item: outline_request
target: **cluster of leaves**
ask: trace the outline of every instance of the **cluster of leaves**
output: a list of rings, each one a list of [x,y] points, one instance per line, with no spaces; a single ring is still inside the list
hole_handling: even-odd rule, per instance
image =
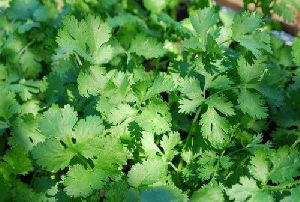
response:
[[[14,0],[1,4],[0,28],[0,201],[105,201],[109,202],[128,201],[198,201],[298,201],[300,194],[300,153],[299,149],[300,135],[300,38],[296,38],[292,47],[288,46],[267,31],[261,14],[245,12],[236,14],[221,11],[209,1],[191,1],[185,4],[178,0],[110,0],[62,1]],[[177,12],[183,5],[188,6],[190,15],[179,22]]]

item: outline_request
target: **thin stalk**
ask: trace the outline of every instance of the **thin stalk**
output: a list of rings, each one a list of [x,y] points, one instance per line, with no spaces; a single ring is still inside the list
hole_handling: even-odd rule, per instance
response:
[[[199,107],[193,119],[192,124],[190,129],[185,143],[183,147],[184,148],[186,148],[192,137],[193,132],[198,119],[201,111],[201,107]],[[180,184],[181,183],[180,176],[182,169],[184,161],[183,158],[181,158],[177,168],[178,175],[177,176],[177,182]]]
[[[292,182],[288,182],[282,183],[278,185],[273,186],[269,185],[266,185],[262,186],[263,189],[273,191],[289,190],[290,189],[287,189],[295,186],[299,184],[300,184],[300,180],[296,180]]]
[[[223,44],[228,42],[232,40],[230,39],[226,39],[226,40],[220,43],[219,45],[223,45]]]
[[[198,119],[201,111],[201,107],[199,107],[193,119],[192,124],[190,129],[185,143],[184,148],[186,148],[189,141],[191,140],[193,132],[194,132],[194,129],[196,125]]]
[[[300,138],[298,139],[293,143],[291,147],[294,148],[298,145],[296,144],[299,144],[300,142]]]
[[[82,62],[77,54],[75,52],[75,57],[79,65],[82,66]]]
[[[18,53],[19,56],[23,54],[24,51],[36,41],[36,39],[34,39],[32,40],[25,45]]]

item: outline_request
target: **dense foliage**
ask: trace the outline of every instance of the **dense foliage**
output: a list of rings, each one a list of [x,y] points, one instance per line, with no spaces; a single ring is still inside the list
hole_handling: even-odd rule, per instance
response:
[[[110,202],[127,201],[159,202],[178,201],[278,201],[287,202],[298,201],[300,197],[300,154],[299,150],[300,134],[300,38],[296,38],[291,48],[271,34],[261,14],[245,12],[236,14],[222,11],[208,1],[152,0],[87,0],[81,1],[15,0],[2,2],[0,17],[0,201],[106,201]]]

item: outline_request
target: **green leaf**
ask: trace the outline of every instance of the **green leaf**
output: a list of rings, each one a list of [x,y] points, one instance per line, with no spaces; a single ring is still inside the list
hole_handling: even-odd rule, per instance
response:
[[[129,190],[129,187],[127,183],[123,181],[119,181],[121,182],[115,182],[111,185],[109,190],[106,192],[105,197],[105,201],[110,202],[122,202],[126,201],[124,200]]]
[[[33,167],[30,159],[27,152],[22,149],[18,147],[15,147],[7,151],[7,153],[3,156],[3,160],[5,161],[8,166],[9,172],[16,174],[21,174],[23,175],[28,173],[28,172],[33,170]]]
[[[109,62],[112,58],[112,49],[111,45],[106,44],[109,40],[111,36],[111,28],[105,23],[101,21],[99,17],[95,17],[89,16],[84,20],[79,21],[73,16],[67,16],[63,21],[63,28],[59,30],[57,40],[56,40],[59,45],[56,56],[53,58],[57,59],[69,57],[72,54],[77,54],[86,60],[94,64],[101,64]]]
[[[166,0],[144,0],[144,6],[149,10],[154,13],[160,13],[165,7],[167,3],[166,4]]]
[[[292,47],[292,54],[294,63],[298,66],[300,66],[300,59],[299,54],[300,56],[300,35],[294,39]]]
[[[206,34],[211,27],[212,27],[218,22],[219,18],[217,13],[216,12],[214,7],[209,7],[201,10],[197,10],[194,15],[191,16],[190,19],[194,29],[195,29],[197,33],[202,34]]]
[[[78,76],[77,83],[78,81],[78,88],[79,92],[82,96],[89,97],[90,95],[95,96],[99,94],[104,88],[106,85],[108,81],[108,80],[104,75],[105,73],[104,68],[100,68],[95,66],[91,66],[88,71],[82,71]]]
[[[64,147],[58,140],[54,139],[48,139],[43,142],[38,143],[33,149],[32,151],[32,155],[35,160],[36,160],[37,164],[46,170],[52,172],[56,172],[60,169],[62,169],[68,166],[71,160],[75,155],[76,154],[72,151]]]
[[[231,188],[226,190],[226,192],[229,197],[229,199],[233,200],[236,202],[241,202],[245,201],[250,197],[254,196],[258,191],[259,193],[259,188],[258,188],[255,180],[251,178],[245,177],[241,177],[240,180],[240,184],[236,184],[231,187]]]
[[[200,85],[199,81],[197,79],[190,77],[191,78],[186,78],[181,80],[179,83],[179,89],[182,94],[182,98],[179,101],[179,112],[188,114],[192,112],[196,112],[197,109],[201,104],[204,100],[204,99]]]
[[[29,115],[30,116],[23,116],[22,118],[18,118],[15,122],[14,124],[12,136],[9,139],[9,143],[11,146],[23,148],[24,150],[29,151],[38,143],[44,141],[45,137],[38,131],[38,125],[37,121],[33,116]]]
[[[59,108],[55,106],[54,106],[50,108],[45,112],[44,113],[42,118],[39,123],[39,128],[42,134],[48,137],[64,138],[72,135],[72,131],[73,127],[77,121],[78,120],[77,113],[70,105],[65,105],[64,108]]]
[[[263,201],[268,202],[274,202],[274,198],[267,192],[265,191],[261,191],[259,192],[258,192],[251,197],[248,201],[251,202]]]
[[[87,119],[81,119],[74,128],[73,136],[71,137],[75,138],[76,142],[73,144],[70,143],[70,140],[66,140],[67,147],[73,150],[87,158],[91,158],[97,155],[98,151],[101,147],[100,138],[104,136],[104,127],[102,124],[102,120],[97,116],[89,116],[85,118]]]
[[[250,158],[252,159],[250,161],[251,167],[250,165],[249,170],[253,177],[258,180],[264,183],[265,184],[267,183],[269,175],[269,164],[266,157],[267,157],[267,153],[263,150],[255,150],[254,156]]]
[[[253,13],[247,12],[245,12],[240,15],[236,15],[234,18],[234,22],[232,26],[232,28],[233,38],[237,38],[243,35],[252,33],[253,32],[260,28],[262,23],[262,18],[258,13],[252,12]]]
[[[256,57],[258,57],[262,55],[262,52],[263,50],[270,53],[273,51],[271,51],[270,42],[270,36],[268,33],[262,32],[256,32],[255,34],[242,36],[236,39],[236,41],[240,43],[240,45],[251,51],[254,55]]]
[[[299,156],[299,152],[294,150],[287,147],[281,147],[275,152],[274,152],[270,158],[273,164],[273,166],[270,172],[270,178],[273,182],[277,183],[281,183],[287,181],[292,181],[294,177],[299,176],[300,161]]]
[[[207,201],[216,202],[222,202],[224,201],[224,197],[222,192],[222,188],[216,185],[211,185],[209,184],[202,187],[198,190],[194,192],[190,201],[193,202],[203,202]]]
[[[0,86],[1,89],[0,94],[1,99],[0,100],[0,118],[8,119],[12,117],[13,115],[17,114],[20,110],[20,106],[16,100],[15,99],[15,94],[11,92],[10,92],[4,88]]]
[[[208,107],[207,111],[203,114],[200,121],[202,134],[204,138],[208,140],[214,147],[222,147],[223,144],[227,141],[228,137],[227,138],[227,133],[229,129],[228,121],[223,117],[222,117],[216,112],[214,108],[210,107]]]
[[[159,186],[157,187],[153,186],[155,187],[146,188],[142,189],[141,193],[140,194],[140,201],[145,202],[149,202],[153,201],[158,202],[187,202],[188,200],[186,195],[182,194],[180,190],[174,187],[164,186]]]
[[[142,137],[141,141],[143,148],[145,152],[145,155],[151,157],[155,157],[156,155],[156,153],[160,152],[160,150],[156,144],[155,143],[154,138],[154,134],[152,133],[143,131],[142,133]]]
[[[128,184],[134,187],[139,187],[144,186],[151,185],[157,182],[162,181],[162,182],[165,180],[167,172],[167,167],[166,163],[160,160],[156,159],[148,159],[141,164],[139,163],[135,164],[129,172],[128,175]]]
[[[135,120],[145,131],[152,132],[157,134],[161,134],[163,133],[171,130],[171,117],[167,103],[164,102],[159,100],[152,100],[149,105],[143,108],[141,114],[138,115]]]
[[[254,80],[257,82],[258,79],[263,75],[265,68],[266,65],[262,63],[259,61],[254,61],[256,62],[252,65],[251,65],[248,63],[247,63],[246,59],[242,57],[238,60],[238,64],[237,69],[242,83],[249,83]]]
[[[218,76],[214,79],[212,80],[208,80],[210,81],[206,83],[206,88],[221,89],[225,89],[230,87],[233,83],[228,77],[227,75],[220,75]]]
[[[64,189],[69,196],[76,197],[86,197],[88,196],[94,191],[101,188],[101,187],[106,183],[102,181],[107,179],[107,177],[106,173],[102,173],[100,170],[96,170],[86,169],[81,165],[73,165],[69,170],[64,181],[65,189]]]
[[[232,35],[234,40],[238,42],[247,49],[251,51],[257,58],[261,55],[261,51],[264,50],[271,53],[270,42],[270,37],[268,33],[266,32],[262,32],[258,29],[261,28],[262,23],[262,19],[260,15],[254,12],[250,13],[246,12],[241,15],[236,15],[234,19],[234,22],[232,26]]]
[[[234,109],[234,105],[224,97],[225,96],[215,94],[211,96],[205,101],[208,106],[216,109],[220,112],[227,116],[231,116],[235,115]]]
[[[165,135],[163,136],[161,142],[160,140],[160,145],[163,149],[164,150],[164,154],[167,160],[170,161],[174,158],[174,156],[178,153],[175,148],[181,142],[180,138],[180,134],[177,132],[171,132],[167,134],[169,135]]]
[[[284,21],[286,21],[288,23],[295,23],[296,17],[296,13],[292,8],[291,10],[291,5],[288,5],[293,1],[280,1],[280,2],[275,4],[273,7],[273,11],[278,15],[283,17]],[[297,4],[300,2],[295,3]]]
[[[110,112],[107,117],[108,121],[111,123],[116,125],[122,123],[123,121],[126,122],[130,122],[135,119],[134,118],[135,116],[138,112],[136,109],[127,104],[121,104],[115,108],[112,108]]]
[[[161,73],[161,74],[158,75],[153,82],[152,86],[149,88],[147,93],[151,95],[155,95],[164,92],[169,92],[175,89],[175,84],[172,79],[172,77],[166,74]]]
[[[127,160],[130,155],[126,148],[125,149],[119,137],[107,135],[105,136],[101,136],[95,139],[99,141],[96,141],[92,139],[89,148],[90,150],[94,150],[98,151],[93,153],[97,154],[93,156],[92,160],[94,164],[94,169],[98,169],[102,171],[105,171],[110,178],[112,180],[116,180],[120,178],[122,172],[121,171],[122,167],[126,164]]]
[[[243,88],[238,95],[238,100],[239,106],[243,113],[247,114],[256,119],[262,119],[267,118],[268,114],[267,112],[267,108],[263,105],[265,105],[265,102],[261,95],[258,94],[250,91],[244,88]]]
[[[147,59],[162,57],[166,52],[166,51],[163,46],[163,44],[159,42],[154,38],[145,36],[145,35],[140,34],[136,36],[131,43],[131,47],[130,47],[129,51],[141,56],[145,57]]]
[[[179,104],[179,112],[182,113],[189,114],[193,112],[196,112],[197,108],[200,106],[204,99],[203,100],[201,96],[200,98],[191,100],[186,98],[182,98],[179,102],[180,106]]]
[[[290,196],[288,196],[282,199],[280,202],[297,202],[299,200],[300,196],[300,186],[297,187],[290,190]]]

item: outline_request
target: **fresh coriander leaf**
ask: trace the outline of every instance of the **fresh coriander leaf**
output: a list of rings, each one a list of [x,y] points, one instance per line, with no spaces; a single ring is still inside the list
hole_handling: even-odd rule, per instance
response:
[[[78,76],[77,83],[78,81],[78,87],[79,93],[83,96],[88,97],[92,95],[92,96],[96,96],[97,95],[103,90],[106,85],[108,81],[107,77],[104,76],[105,73],[102,68],[96,67],[97,66],[93,66],[86,72],[82,71]]]
[[[59,108],[54,106],[52,107],[44,113],[42,118],[39,123],[39,128],[42,134],[48,137],[64,138],[68,136],[72,136],[72,130],[78,119],[78,115],[70,105],[67,105],[63,107],[65,108]],[[51,126],[53,127],[48,127]]]
[[[261,119],[267,118],[268,114],[267,113],[267,108],[263,105],[265,105],[265,102],[261,95],[258,94],[246,89],[241,89],[240,93],[238,95],[238,102],[241,109],[243,113],[248,114],[252,117],[254,118]]]
[[[254,178],[264,183],[267,183],[269,175],[269,164],[267,160],[267,153],[263,150],[256,150],[253,157],[252,156],[250,162],[251,166],[249,168],[250,173],[252,174]]]
[[[65,189],[64,189],[69,196],[80,197],[86,197],[90,195],[93,191],[100,188],[106,183],[101,180],[106,180],[107,178],[106,173],[102,173],[100,170],[96,170],[86,169],[81,165],[73,165],[68,172],[64,181]]]
[[[147,59],[162,57],[166,52],[166,51],[163,46],[163,44],[159,42],[154,38],[140,34],[136,36],[135,37],[132,42],[129,51],[141,56],[145,57]]]
[[[183,96],[181,97],[184,97],[179,100],[179,108],[180,108],[179,112],[188,114],[192,112],[196,112],[197,109],[201,104],[204,100],[204,98],[202,94],[203,93],[198,80],[194,78],[187,78],[185,79],[180,81],[179,85],[179,89]]]
[[[214,202],[222,202],[224,201],[224,197],[222,191],[223,191],[222,188],[216,185],[211,185],[209,184],[202,187],[198,190],[192,195],[191,202],[203,202],[208,200]]]
[[[159,100],[151,100],[150,104],[143,108],[141,114],[138,115],[135,120],[145,131],[152,132],[157,134],[161,134],[163,133],[171,130],[171,117],[167,103],[164,102]]]
[[[227,133],[229,131],[229,127],[228,122],[225,118],[219,115],[214,108],[210,107],[208,107],[207,111],[202,115],[202,119],[200,120],[201,128],[202,133],[204,138],[208,140],[213,146],[218,147],[222,147],[222,145],[228,140]]]
[[[235,115],[234,109],[234,105],[223,96],[221,95],[212,95],[205,101],[208,106],[216,109],[220,112],[227,116],[231,116]]]
[[[112,58],[113,50],[111,46],[105,43],[109,41],[111,34],[111,28],[105,23],[101,21],[99,17],[88,16],[85,20],[78,21],[74,16],[67,16],[63,21],[63,28],[59,30],[57,41],[59,48],[56,54],[55,59],[66,58],[73,54],[77,54],[86,60],[94,64],[101,64],[109,62]]]
[[[206,34],[211,27],[217,23],[219,18],[217,13],[215,12],[215,8],[213,7],[208,7],[210,8],[205,8],[201,10],[197,10],[195,14],[190,17],[190,19],[194,29],[200,34]]]
[[[260,191],[259,188],[258,188],[255,180],[251,178],[245,177],[241,177],[240,179],[240,183],[238,184],[233,185],[231,188],[226,190],[226,192],[229,197],[229,199],[233,200],[237,202],[242,202],[249,198],[254,196]]]
[[[282,147],[277,150],[277,151],[273,153],[270,159],[272,161],[273,165],[272,169],[270,171],[270,178],[273,182],[278,183],[280,183],[293,180],[293,177],[295,177],[299,175],[299,169],[300,165],[299,152],[292,149],[290,149],[286,147]]]
[[[61,143],[61,142],[55,139],[48,139],[43,142],[38,143],[33,149],[31,153],[32,153],[33,158],[36,160],[37,164],[46,170],[52,172],[56,172],[60,169],[62,169],[69,165],[69,164],[71,160],[76,154],[68,148],[64,148],[64,147]]]
[[[167,167],[166,163],[160,160],[154,159],[149,159],[140,164],[138,163],[132,167],[128,174],[128,184],[134,187],[139,187],[153,184],[160,181],[162,182],[164,181],[166,177]]]

